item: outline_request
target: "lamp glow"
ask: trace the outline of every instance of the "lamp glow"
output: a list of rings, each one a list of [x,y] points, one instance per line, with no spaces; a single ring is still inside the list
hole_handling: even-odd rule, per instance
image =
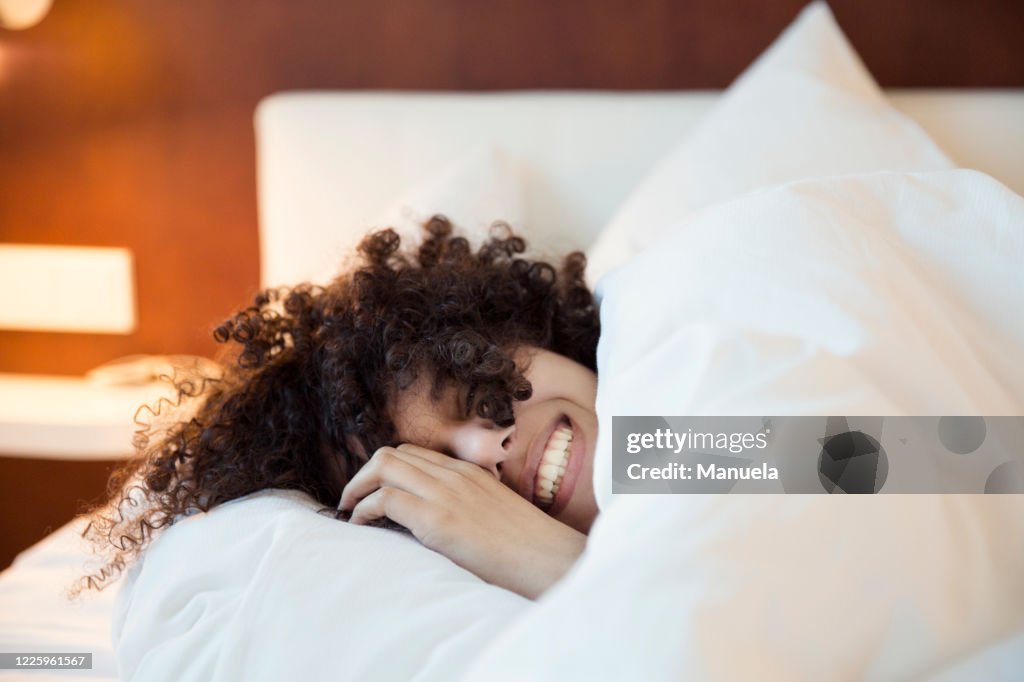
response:
[[[46,16],[52,5],[53,0],[0,0],[0,26],[14,30],[27,29],[37,24]]]
[[[136,326],[133,260],[131,250],[119,248],[12,245],[4,244],[0,246],[0,329],[34,331],[121,334],[131,334]]]

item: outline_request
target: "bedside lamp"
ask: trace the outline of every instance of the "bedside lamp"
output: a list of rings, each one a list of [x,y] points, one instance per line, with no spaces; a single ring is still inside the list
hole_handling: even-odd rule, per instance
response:
[[[25,331],[130,334],[136,327],[133,252],[124,248],[0,244],[0,329]],[[169,384],[102,383],[79,377],[0,373],[0,456],[77,460],[121,458],[133,455],[132,436],[136,427],[132,418],[139,406],[171,393]]]
[[[133,258],[130,249],[117,248],[0,244],[0,329],[34,331],[120,334],[132,334],[136,325]]]
[[[0,27],[16,30],[29,28],[39,23],[47,14],[54,0],[0,0]]]

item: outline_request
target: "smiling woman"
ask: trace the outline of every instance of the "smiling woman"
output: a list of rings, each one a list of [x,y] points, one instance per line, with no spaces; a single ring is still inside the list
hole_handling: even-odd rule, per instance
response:
[[[469,418],[455,387],[434,398],[425,379],[398,393],[392,403],[397,436],[404,444],[380,449],[345,488],[339,507],[350,512],[353,523],[366,523],[386,516],[408,527],[421,541],[485,579],[531,598],[538,596],[569,569],[584,548],[586,535],[598,513],[592,482],[597,423],[595,411],[596,373],[575,361],[542,348],[521,347],[515,357],[533,391],[528,399],[513,403],[514,422],[504,427],[479,417]]]
[[[111,478],[110,499],[92,513],[88,535],[109,560],[101,570],[83,579],[83,586],[101,587],[117,576],[147,547],[156,532],[188,516],[265,489],[296,489],[361,524],[386,517],[408,528],[420,541],[489,581],[532,598],[558,579],[579,555],[597,511],[591,479],[597,424],[594,411],[599,320],[594,300],[583,279],[585,260],[581,253],[569,253],[560,265],[520,257],[527,245],[504,224],[496,223],[491,238],[475,250],[439,215],[426,223],[423,243],[405,250],[392,229],[371,233],[360,245],[361,262],[324,288],[307,285],[259,294],[254,304],[219,326],[213,335],[234,353],[223,376],[178,381],[179,397],[195,407],[183,418],[158,409],[155,421],[138,439],[139,455]]]
[[[516,362],[533,389],[529,399],[512,404],[516,422],[502,428],[485,419],[464,419],[465,409],[460,406],[458,393],[453,388],[440,400],[431,399],[425,380],[396,395],[393,413],[399,440],[418,444],[478,465],[526,499],[566,524],[587,533],[597,513],[591,478],[597,423],[594,407],[596,395],[596,372],[560,354],[536,347],[520,348]]]

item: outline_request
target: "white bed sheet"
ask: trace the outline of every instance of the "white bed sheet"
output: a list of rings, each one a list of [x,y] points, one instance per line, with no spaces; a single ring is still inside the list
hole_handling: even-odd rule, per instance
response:
[[[57,671],[0,671],[0,680],[29,679],[36,681],[78,679],[112,682],[118,680],[117,665],[111,641],[111,624],[114,605],[119,588],[117,584],[99,593],[91,592],[73,601],[68,599],[66,591],[81,574],[87,557],[80,534],[84,524],[79,518],[62,527],[19,555],[10,567],[0,574],[0,651],[34,653],[93,653],[93,666],[91,670]]]

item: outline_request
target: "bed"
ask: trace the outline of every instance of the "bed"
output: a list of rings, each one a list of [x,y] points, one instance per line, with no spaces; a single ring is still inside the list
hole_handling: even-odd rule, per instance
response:
[[[664,156],[720,109],[721,92],[631,93],[549,91],[481,94],[377,92],[296,92],[274,95],[262,102],[256,113],[260,199],[261,280],[268,287],[302,280],[323,281],[337,268],[367,225],[411,224],[440,205],[468,230],[481,229],[496,216],[520,226],[542,249],[590,248],[651,170],[664,166]],[[81,523],[73,521],[24,553],[0,577],[0,651],[92,651],[94,670],[63,675],[117,680],[117,665],[109,637],[118,588],[68,604],[61,591],[82,561],[75,534]],[[1024,91],[927,90],[886,92],[893,107],[919,126],[960,167],[984,172],[1020,194],[1024,187]],[[1005,679],[1024,670],[1024,638],[1011,634],[1001,641],[980,643],[973,655],[951,660],[943,669],[930,669],[933,679]],[[512,679],[522,679],[499,651],[490,653],[490,662]],[[472,670],[460,668],[471,679],[498,679],[485,660]],[[861,670],[852,677],[891,679],[892,672]],[[32,679],[65,679],[52,670]],[[508,603],[510,613],[531,607]],[[613,253],[624,248],[621,241],[608,247]],[[17,674],[0,670],[0,680]]]

